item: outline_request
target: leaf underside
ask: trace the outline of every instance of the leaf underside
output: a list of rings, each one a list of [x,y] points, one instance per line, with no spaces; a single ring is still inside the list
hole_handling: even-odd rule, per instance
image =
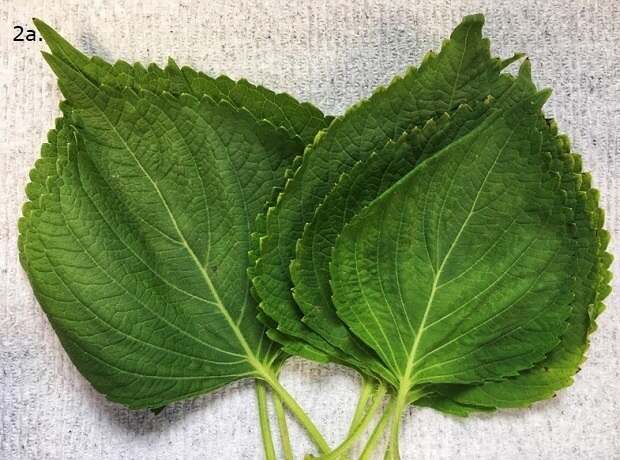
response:
[[[41,21],[36,21],[53,54],[44,56],[58,77],[66,101],[61,106],[64,116],[49,134],[27,188],[28,199],[20,223],[20,259],[29,276],[39,300],[72,360],[94,386],[113,400],[135,407],[156,407],[215,389],[243,377],[261,377],[261,369],[277,365],[282,350],[265,336],[264,327],[256,318],[256,305],[246,272],[250,240],[257,217],[281,185],[284,175],[319,129],[324,128],[331,122],[314,107],[245,82],[211,78],[171,63],[164,70],[119,62],[112,66],[97,58],[88,59]]]
[[[254,287],[262,300],[261,310],[276,322],[278,331],[291,336],[338,358],[344,358],[338,350],[302,322],[303,313],[296,303],[290,290],[294,287],[289,270],[289,261],[295,257],[296,242],[302,235],[306,223],[311,222],[316,208],[343,173],[348,173],[357,161],[365,161],[372,152],[381,149],[391,140],[395,141],[406,131],[422,125],[429,119],[456,109],[462,102],[486,97],[488,91],[502,92],[511,83],[507,75],[501,76],[500,71],[514,59],[502,61],[490,57],[488,40],[481,37],[482,21],[480,17],[469,17],[457,28],[449,41],[445,42],[439,54],[429,53],[419,69],[411,68],[404,77],[395,79],[388,87],[379,89],[371,98],[356,105],[343,116],[335,120],[328,130],[322,133],[308,149],[301,165],[278,198],[277,205],[267,212],[265,235],[260,239],[259,258],[252,274]]]
[[[557,177],[548,178],[534,127],[540,104],[527,99],[492,117],[471,133],[421,164],[355,217],[345,228],[335,246],[331,268],[334,299],[338,313],[354,332],[375,350],[398,378],[400,385],[414,386],[429,383],[473,383],[504,378],[540,360],[556,345],[570,311],[572,270],[572,243],[567,228],[568,215],[562,194],[556,193]]]
[[[270,336],[286,349],[311,359],[343,363],[397,387],[411,385],[413,403],[460,415],[501,407],[521,407],[551,396],[571,382],[587,347],[587,337],[608,293],[610,255],[605,252],[609,236],[602,228],[603,215],[588,175],[581,172],[579,155],[571,153],[567,138],[559,135],[553,121],[544,119],[540,110],[544,96],[537,96],[526,59],[517,78],[501,72],[515,57],[502,61],[490,58],[488,41],[481,36],[482,16],[471,16],[460,24],[438,54],[428,53],[419,69],[412,69],[339,118],[309,146],[301,164],[264,219],[255,250],[257,265],[250,270]],[[481,182],[480,151],[501,161],[505,169]],[[498,200],[481,214],[473,199],[478,194]],[[387,190],[400,190],[405,197],[388,207]],[[339,235],[340,260],[330,269],[332,250]],[[491,142],[511,147],[495,158]],[[469,209],[473,217],[456,219],[459,208]],[[440,193],[445,184],[457,184],[447,196]],[[446,250],[460,228],[459,244]],[[440,207],[419,210],[420,201]],[[434,223],[420,231],[420,219]],[[518,348],[525,336],[534,342]],[[409,183],[393,185],[410,174]],[[496,272],[500,262],[506,267],[503,274]],[[445,165],[426,170],[441,160]],[[404,208],[417,217],[405,216]],[[479,191],[470,182],[478,180]]]

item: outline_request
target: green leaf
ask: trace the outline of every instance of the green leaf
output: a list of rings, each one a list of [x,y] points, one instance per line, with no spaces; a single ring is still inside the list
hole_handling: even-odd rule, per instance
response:
[[[119,61],[112,65],[97,57],[88,58],[38,18],[35,23],[54,55],[47,58],[56,70],[65,93],[72,94],[72,103],[83,102],[87,108],[93,105],[89,97],[103,101],[95,88],[118,97],[108,86],[118,91],[131,88],[142,97],[149,91],[159,95],[169,92],[177,97],[188,93],[200,98],[207,96],[200,104],[221,106],[216,110],[226,112],[229,133],[235,129],[233,125],[237,112],[244,127],[240,135],[247,135],[253,120],[258,132],[252,139],[261,138],[264,144],[281,144],[279,157],[271,160],[271,170],[266,169],[255,178],[265,182],[256,190],[249,189],[249,193],[260,193],[259,201],[265,205],[280,187],[281,179],[277,177],[294,165],[293,159],[301,154],[304,143],[311,142],[318,131],[328,126],[331,120],[310,104],[298,102],[286,94],[277,94],[261,86],[255,86],[244,80],[235,82],[225,77],[215,79],[187,68],[181,69],[170,59],[167,67],[163,70],[154,65],[145,68],[139,63],[132,65]],[[24,218],[20,220],[20,232],[19,245],[22,262],[25,267],[37,266],[29,271],[33,284],[43,283],[37,270],[49,274],[55,262],[41,256],[46,253],[49,242],[45,237],[41,238],[37,233],[42,218],[41,201],[48,200],[57,204],[61,199],[60,192],[50,184],[61,184],[72,165],[66,166],[68,149],[75,149],[74,121],[66,121],[75,117],[77,112],[70,104],[65,103],[61,106],[68,120],[57,120],[57,129],[50,132],[49,141],[42,149],[42,156],[31,173],[31,182],[26,189],[30,200],[24,207]],[[255,303],[246,299],[247,312],[242,313],[254,323]],[[266,348],[264,356],[277,355],[272,343],[259,341],[259,346]],[[60,337],[67,348],[76,347],[62,337],[67,334],[68,326],[64,323],[55,327],[64,330]],[[212,379],[205,390],[225,384]],[[278,147],[270,146],[271,150],[264,149],[265,161]],[[247,289],[247,277],[240,277],[240,284]],[[48,207],[59,213],[64,212],[51,203]],[[248,231],[254,231],[253,222],[248,222]],[[191,131],[185,130],[180,134],[194,136]],[[34,263],[32,254],[37,254],[38,261]],[[84,129],[91,128],[89,119]],[[101,210],[111,204],[101,204]],[[179,181],[177,188],[183,186],[183,181]],[[262,326],[255,325],[256,329],[262,331]],[[58,323],[51,314],[52,323]],[[247,208],[251,213],[258,209]],[[255,218],[248,213],[248,220]],[[243,266],[243,257],[238,265]],[[43,307],[49,311],[48,304]],[[75,183],[76,188],[82,185]],[[94,291],[90,299],[94,299]],[[217,322],[212,327],[217,328]]]
[[[552,168],[562,175],[562,188],[567,194],[566,204],[573,209],[572,225],[575,229],[576,250],[573,257],[577,284],[566,331],[562,334],[560,344],[550,352],[546,358],[531,368],[501,382],[487,382],[481,385],[469,386],[456,385],[439,388],[438,392],[452,399],[458,404],[478,406],[469,410],[479,410],[480,406],[489,408],[504,407],[526,407],[537,401],[550,398],[559,390],[572,384],[572,377],[578,372],[588,346],[588,336],[595,327],[591,311],[601,311],[602,301],[609,291],[610,274],[608,270],[612,258],[606,251],[609,235],[603,228],[603,212],[598,206],[598,192],[591,187],[590,175],[581,172],[581,158],[576,154],[571,154],[568,137],[558,135],[556,123],[551,120],[545,121],[541,119],[538,126],[544,136],[543,151],[552,153]]]
[[[179,68],[171,58],[166,68],[162,70],[154,64],[149,65],[148,69],[139,63],[131,65],[123,61],[110,64],[96,56],[89,58],[78,50],[44,22],[36,19],[35,24],[46,41],[54,56],[97,85],[104,84],[120,90],[126,87],[130,87],[137,91],[144,89],[157,93],[168,92],[176,96],[186,93],[192,94],[197,97],[208,96],[216,102],[223,101],[229,102],[232,106],[246,110],[258,120],[264,119],[279,127],[288,131],[291,136],[299,136],[303,143],[310,143],[319,130],[326,128],[331,123],[332,117],[325,116],[315,107],[308,103],[300,103],[287,94],[277,94],[261,86],[256,86],[243,79],[235,82],[225,76],[221,76],[216,79],[187,67]],[[276,194],[268,203],[274,203]],[[298,149],[297,154],[301,155],[303,149]],[[294,162],[291,168],[297,168]],[[275,191],[280,191],[279,186]]]
[[[256,308],[246,273],[249,243],[255,220],[302,146],[301,140],[266,122],[258,123],[250,113],[206,97],[156,95],[148,91],[119,90],[97,85],[66,63],[50,55],[46,56],[69,103],[62,108],[67,117],[59,123],[31,177],[33,182],[20,226],[20,256],[38,298],[73,361],[94,386],[111,399],[135,407],[159,407],[167,403],[208,391],[244,377],[273,378],[271,367],[280,349],[265,337],[263,325],[256,320]]]
[[[398,458],[399,415],[409,403],[461,416],[502,407],[522,407],[551,396],[571,382],[582,361],[609,289],[611,256],[597,193],[568,141],[540,111],[550,92],[535,90],[526,59],[516,78],[501,71],[521,55],[504,60],[490,58],[489,42],[482,37],[483,16],[467,16],[437,54],[430,52],[421,63],[333,121],[313,106],[240,79],[213,78],[169,60],[165,68],[86,57],[43,22],[34,20],[51,51],[46,57],[67,100],[32,172],[19,229],[19,254],[39,300],[72,360],[93,385],[114,401],[155,410],[170,402],[207,392],[246,377],[265,380],[303,424],[324,454],[330,449],[299,406],[275,379],[288,352],[316,361],[342,363],[362,372],[366,385],[376,380],[393,395],[363,454],[370,454],[389,418],[393,424],[386,458]],[[261,420],[268,456],[273,456],[264,389],[259,387]],[[366,425],[354,423],[349,437],[331,456],[347,451]]]
[[[35,24],[54,56],[96,84],[104,84],[120,90],[128,86],[137,91],[144,89],[159,94],[169,92],[176,96],[186,93],[191,94],[199,98],[206,94],[216,102],[227,101],[233,106],[247,110],[258,120],[264,119],[288,131],[291,136],[298,135],[304,144],[311,143],[318,131],[325,128],[331,123],[332,117],[326,117],[314,106],[306,102],[300,103],[288,94],[282,93],[278,94],[262,86],[256,86],[245,80],[234,81],[225,76],[214,78],[187,67],[179,68],[171,58],[164,70],[152,63],[146,68],[140,63],[131,65],[121,60],[111,64],[96,56],[91,58],[87,57],[41,20],[35,19]]]
[[[317,137],[304,156],[302,164],[292,179],[287,182],[284,192],[278,197],[277,204],[267,212],[265,236],[260,239],[260,256],[252,273],[254,287],[261,300],[261,308],[277,325],[279,332],[295,337],[332,355],[334,347],[302,322],[303,314],[290,292],[293,287],[288,265],[295,255],[296,242],[302,235],[305,225],[312,221],[315,210],[343,173],[348,173],[358,161],[365,161],[373,151],[379,151],[388,141],[398,139],[403,132],[425,123],[429,119],[453,110],[464,101],[477,101],[492,93],[500,93],[513,83],[507,75],[500,76],[501,70],[519,56],[503,61],[490,57],[488,40],[482,38],[481,31],[484,19],[478,15],[466,17],[453,33],[450,40],[445,42],[439,54],[429,53],[419,70],[411,68],[404,77],[395,79],[387,88],[381,88],[369,99],[360,103],[332,123],[328,129]]]
[[[400,394],[430,383],[473,383],[506,378],[543,359],[557,344],[571,310],[573,271],[572,256],[574,252],[564,195],[559,188],[559,175],[549,171],[549,160],[541,151],[541,135],[536,129],[538,112],[548,93],[515,102],[511,107],[490,117],[476,129],[421,164],[355,217],[345,228],[334,249],[331,271],[334,300],[339,315],[355,334],[375,350],[398,379]]]
[[[490,96],[473,108],[463,104],[451,115],[445,114],[437,120],[429,120],[424,126],[404,135],[395,143],[389,142],[379,154],[373,154],[368,161],[356,164],[349,175],[344,175],[318,208],[311,223],[307,225],[297,247],[297,255],[291,266],[291,276],[295,284],[294,296],[304,314],[303,321],[327,341],[354,356],[359,356],[362,347],[366,356],[363,360],[370,361],[370,367],[376,371],[377,378],[385,378],[397,386],[393,378],[380,361],[362,345],[339,318],[331,300],[329,265],[331,258],[331,250],[343,228],[355,215],[411,170],[419,163],[468,133],[492,114],[510,105],[514,100],[535,93],[535,88],[529,76],[529,61],[523,64],[519,76],[497,101]]]

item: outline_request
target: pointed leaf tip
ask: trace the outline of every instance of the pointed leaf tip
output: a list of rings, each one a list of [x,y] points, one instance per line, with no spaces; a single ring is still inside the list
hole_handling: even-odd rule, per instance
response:
[[[37,18],[33,18],[33,22],[35,26],[48,45],[49,45],[51,41],[57,40],[59,39],[64,40],[54,29],[42,20]]]
[[[53,55],[77,69],[81,68],[89,62],[89,58],[76,48],[69,42],[65,39],[55,30],[43,21],[37,18],[33,18],[33,21],[37,29]]]
[[[462,19],[461,24],[474,23],[478,23],[482,25],[484,25],[485,21],[485,17],[482,13],[478,13],[476,14],[468,15],[464,16],[463,21]]]
[[[454,30],[450,36],[450,40],[455,41],[459,41],[466,42],[472,32],[476,35],[480,36],[481,34],[482,28],[485,22],[484,17],[482,14],[473,15],[465,16],[461,22]]]
[[[512,56],[501,61],[500,65],[500,69],[504,69],[510,65],[511,64],[521,59],[522,58],[527,56],[527,53],[523,52],[517,52]]]
[[[518,71],[519,76],[525,77],[526,78],[531,81],[531,62],[528,58],[524,59],[524,60],[519,68],[519,73]]]
[[[552,94],[552,89],[550,88],[544,88],[538,92],[535,98],[534,103],[539,105],[541,109],[544,104],[545,104]]]

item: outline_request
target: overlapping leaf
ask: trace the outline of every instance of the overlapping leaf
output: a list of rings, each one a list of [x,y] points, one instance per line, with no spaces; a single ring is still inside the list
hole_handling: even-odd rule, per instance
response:
[[[482,38],[481,30],[484,21],[481,15],[466,17],[453,33],[450,40],[445,42],[439,54],[429,53],[419,70],[411,68],[403,78],[397,78],[386,88],[378,90],[370,99],[362,102],[334,121],[328,130],[321,134],[308,149],[299,168],[278,199],[277,204],[267,214],[265,235],[260,242],[260,257],[253,272],[253,283],[262,301],[260,309],[277,324],[278,333],[294,337],[297,342],[305,342],[339,361],[347,361],[356,351],[350,350],[343,356],[340,350],[329,343],[302,322],[302,313],[291,293],[293,285],[289,271],[289,261],[295,257],[296,242],[302,235],[306,223],[311,222],[316,208],[337,181],[341,173],[348,173],[356,162],[366,160],[373,151],[379,151],[391,140],[396,141],[403,132],[425,124],[429,119],[454,110],[463,101],[478,101],[490,94],[501,94],[512,82],[510,77],[499,74],[503,68],[513,61],[516,57],[503,61],[490,57],[488,40]]]
[[[410,403],[460,415],[506,407],[522,407],[548,397],[570,384],[581,363],[609,286],[611,256],[605,251],[609,238],[589,174],[581,172],[581,159],[540,110],[549,93],[535,89],[526,59],[515,78],[502,70],[521,55],[504,60],[491,58],[488,40],[482,37],[483,16],[467,16],[437,54],[429,53],[422,63],[332,121],[313,106],[240,79],[213,78],[170,60],[165,68],[87,58],[41,21],[35,21],[53,53],[46,57],[67,100],[31,174],[19,237],[20,257],[44,309],[73,361],[93,385],[112,399],[136,407],[154,407],[211,390],[246,376],[274,381],[277,367],[287,353],[351,366],[388,389],[399,411]],[[395,417],[388,458],[398,456],[398,421]]]
[[[152,66],[147,70],[120,62],[112,66],[96,58],[89,60],[43,23],[37,21],[54,54],[46,56],[68,101],[62,106],[66,117],[58,121],[31,176],[23,218],[20,222],[20,256],[41,303],[74,362],[93,385],[109,397],[135,407],[159,407],[165,403],[207,391],[246,376],[261,376],[280,355],[279,348],[264,336],[264,327],[256,319],[256,308],[246,273],[250,237],[256,217],[282,183],[285,172],[318,130],[330,123],[316,108],[243,81],[216,80],[170,63],[164,71]]]
[[[431,120],[422,128],[416,128],[395,143],[389,142],[383,150],[371,156],[369,160],[359,162],[348,175],[343,177],[317,210],[311,223],[307,226],[297,247],[297,256],[291,267],[291,274],[295,284],[294,296],[304,313],[303,321],[328,341],[344,350],[351,350],[360,346],[352,337],[347,326],[337,317],[331,298],[329,267],[332,249],[344,226],[360,211],[378,197],[388,188],[414,168],[416,164],[428,158],[468,133],[492,114],[504,108],[525,95],[532,94],[536,91],[528,75],[529,64],[527,60],[518,78],[495,100],[490,96],[480,103],[473,109],[466,105],[461,106],[452,116],[446,114],[437,120]],[[374,365],[374,369],[380,369],[381,365]],[[385,372],[379,372],[380,379]]]
[[[499,71],[513,59],[502,61],[490,59],[487,41],[481,38],[482,17],[467,17],[444,45],[439,55],[429,54],[420,68],[395,81],[339,118],[308,150],[300,168],[288,183],[276,206],[268,212],[253,281],[262,301],[261,308],[270,318],[271,335],[288,349],[311,359],[313,354],[350,365],[399,387],[397,364],[403,357],[389,359],[363,333],[336,311],[331,299],[329,263],[334,242],[348,222],[418,164],[440,152],[445,157],[462,153],[450,146],[505,108],[535,94],[529,73],[529,62],[525,62],[516,81]],[[558,136],[555,127],[544,120],[539,110],[533,117],[532,136],[540,136],[542,148],[531,157],[552,159],[545,168],[561,181],[554,213],[563,215],[563,224],[575,232],[570,241],[563,239],[562,248],[578,247],[563,255],[564,264],[579,266],[576,273],[565,272],[567,282],[572,276],[581,281],[574,289],[574,300],[560,299],[553,320],[546,318],[543,322],[554,329],[548,341],[509,370],[471,380],[467,385],[447,385],[425,382],[423,391],[415,391],[415,403],[462,415],[472,411],[524,405],[552,396],[557,390],[569,384],[587,346],[587,335],[592,327],[592,312],[601,311],[601,302],[608,290],[610,256],[605,252],[608,236],[603,229],[596,191],[590,190],[589,176],[580,173],[579,156],[569,154],[566,138]],[[347,286],[342,308],[347,309],[355,302],[353,291]],[[387,341],[393,340],[393,326],[407,324],[400,316],[389,329]],[[350,231],[362,236],[366,223],[360,216],[358,227]],[[473,109],[464,106],[455,113],[455,101],[469,103]],[[396,233],[382,229],[388,240]],[[364,328],[379,331],[377,323]],[[368,284],[370,290],[386,287]],[[568,330],[562,333],[568,314]],[[566,202],[560,206],[559,201],[565,194]]]
[[[602,210],[598,206],[598,192],[592,188],[590,175],[581,172],[581,159],[577,154],[571,154],[568,139],[557,134],[555,122],[539,119],[539,128],[543,135],[543,151],[552,154],[552,169],[560,173],[562,178],[562,188],[567,194],[567,205],[573,209],[571,224],[575,230],[576,249],[573,255],[576,283],[571,314],[568,319],[568,327],[562,335],[558,346],[532,368],[501,382],[488,382],[482,385],[468,386],[447,386],[438,390],[461,405],[474,405],[492,408],[503,407],[525,407],[534,402],[552,397],[559,390],[570,385],[584,359],[584,354],[588,346],[588,336],[595,328],[595,319],[603,307],[602,301],[609,293],[610,274],[608,270],[612,258],[606,251],[609,235],[602,227],[604,218]]]
[[[262,86],[256,86],[245,80],[234,81],[225,76],[214,78],[187,67],[179,68],[171,58],[163,70],[153,63],[146,68],[140,62],[131,65],[122,60],[111,64],[96,56],[89,58],[74,47],[45,23],[35,19],[36,24],[54,56],[77,71],[94,83],[107,85],[120,90],[127,87],[138,91],[142,89],[158,94],[168,92],[176,96],[186,93],[200,98],[205,94],[216,102],[225,101],[235,107],[245,109],[258,120],[265,119],[277,127],[283,128],[292,136],[299,136],[304,144],[311,143],[318,131],[327,127],[333,118],[323,115],[317,108],[308,103],[301,103],[285,93],[276,93]]]
[[[494,115],[466,136],[424,162],[361,212],[346,226],[335,247],[331,270],[334,300],[340,316],[355,334],[377,351],[399,380],[399,386],[407,391],[427,383],[471,383],[501,379],[529,367],[556,346],[571,309],[573,272],[571,235],[567,229],[569,213],[558,185],[558,176],[549,176],[545,158],[541,153],[541,137],[534,129],[543,94],[536,99],[527,98]]]

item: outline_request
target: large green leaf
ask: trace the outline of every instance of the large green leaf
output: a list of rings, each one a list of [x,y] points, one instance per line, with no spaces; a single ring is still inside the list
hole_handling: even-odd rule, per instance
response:
[[[176,126],[178,142],[183,135],[196,140],[188,149],[197,148],[200,135],[206,143],[217,133],[229,135],[228,145],[222,140],[214,145],[216,150],[234,149],[238,157],[238,162],[226,162],[224,157],[210,159],[211,163],[195,162],[193,167],[200,170],[199,174],[205,176],[224,167],[218,174],[226,176],[218,187],[226,187],[227,182],[237,181],[237,190],[242,185],[234,175],[235,168],[241,168],[245,163],[240,160],[250,151],[236,137],[245,138],[246,143],[256,142],[254,154],[244,158],[250,162],[262,156],[262,164],[252,186],[243,191],[252,197],[244,204],[247,232],[254,231],[254,220],[260,207],[272,201],[275,192],[279,190],[285,170],[294,167],[293,159],[301,154],[305,143],[311,142],[317,132],[327,126],[331,120],[310,104],[298,102],[288,95],[275,93],[261,86],[255,86],[244,80],[235,82],[225,77],[213,78],[188,68],[179,69],[172,59],[164,70],[152,64],[146,69],[140,64],[130,65],[122,61],[110,64],[97,57],[88,58],[42,21],[34,20],[54,56],[48,59],[56,71],[66,95],[74,105],[62,104],[65,119],[58,120],[56,129],[49,133],[49,143],[42,147],[42,156],[31,173],[31,182],[27,187],[29,201],[24,207],[24,217],[20,221],[20,255],[43,306],[59,334],[61,340],[78,366],[95,385],[113,399],[124,401],[133,406],[159,406],[170,400],[178,399],[214,388],[247,374],[248,364],[231,365],[231,360],[238,359],[254,363],[252,372],[273,360],[280,354],[272,342],[264,338],[262,326],[255,321],[255,304],[248,294],[248,279],[236,271],[248,263],[243,251],[249,241],[231,232],[229,236],[235,243],[229,243],[239,257],[233,270],[229,269],[228,278],[239,277],[229,288],[245,294],[244,299],[229,299],[230,305],[225,305],[219,316],[207,311],[218,305],[209,305],[201,296],[178,301],[191,310],[175,309],[178,314],[194,314],[186,319],[170,320],[172,334],[177,327],[180,337],[187,336],[181,347],[196,349],[196,344],[207,346],[219,340],[220,330],[228,328],[230,333],[240,332],[239,339],[222,360],[213,360],[210,367],[201,366],[204,373],[201,379],[192,378],[191,386],[174,384],[177,388],[158,397],[150,396],[148,391],[138,397],[138,387],[122,392],[109,389],[117,387],[122,377],[122,370],[111,370],[97,360],[103,359],[101,355],[94,355],[87,359],[79,348],[84,345],[78,337],[86,331],[71,327],[65,316],[65,307],[74,315],[81,315],[92,303],[105,304],[105,289],[89,290],[87,297],[70,294],[73,287],[59,288],[72,277],[72,270],[65,270],[62,277],[54,273],[73,256],[58,251],[55,259],[49,247],[60,242],[62,238],[51,240],[50,232],[60,236],[64,233],[53,226],[69,226],[65,219],[68,212],[61,204],[71,196],[81,193],[79,202],[89,202],[96,207],[103,225],[101,233],[116,231],[116,237],[130,250],[148,234],[139,228],[140,216],[127,235],[113,227],[111,215],[123,209],[123,201],[105,189],[110,187],[127,190],[120,182],[126,179],[119,175],[112,186],[105,179],[94,174],[88,176],[91,182],[74,179],[80,177],[75,165],[82,165],[82,174],[92,169],[84,150],[88,145],[84,140],[84,134],[92,134],[92,129],[100,127],[101,116],[113,117],[122,112],[120,91],[127,87],[134,90],[143,110],[148,110],[146,103],[156,104],[150,92],[164,96],[166,107],[160,107],[162,113],[173,111],[186,114],[198,104],[204,112],[199,115],[209,124],[225,120],[225,126],[213,127],[213,132],[195,136],[194,131],[204,128],[189,116],[179,116],[173,121],[186,126]],[[205,229],[205,225],[222,230],[226,224],[212,224],[218,210],[230,206],[233,195],[222,194],[214,184],[212,189],[204,188],[205,210],[190,217],[191,225],[204,217],[204,212],[210,213],[212,220],[195,226],[192,232],[203,230],[209,235],[210,229]],[[159,271],[170,270],[164,256],[155,257],[156,263],[144,254],[137,253],[133,255],[152,271],[153,281],[146,274],[140,278],[143,286],[165,284],[174,291],[185,292],[185,279],[166,279]],[[109,107],[89,119],[76,130],[76,119],[98,105],[105,104],[108,97],[115,102]],[[185,174],[177,168],[177,184],[168,183],[170,194],[180,190],[187,197]],[[152,314],[157,316],[169,297],[163,286],[159,288]],[[180,361],[165,372],[182,374],[182,367],[197,368],[196,362],[186,363]],[[50,299],[50,290],[64,298],[68,296],[71,307],[56,303],[57,295]],[[187,93],[202,99],[199,103],[186,96],[176,103],[165,92],[178,97]],[[219,325],[231,309],[233,327]],[[211,274],[211,278],[217,279],[227,272],[214,264],[209,269],[216,270],[221,275]],[[98,195],[108,195],[108,201],[99,203],[86,190]],[[161,144],[160,155],[169,160],[174,156]],[[241,226],[229,219],[228,212],[219,211],[228,225]],[[105,162],[110,161],[108,151],[105,147],[98,158]],[[226,246],[218,242],[211,254],[224,251]],[[246,346],[241,354],[246,358],[234,357],[240,351],[234,349],[245,342]],[[162,352],[171,344],[163,339],[161,343],[154,342],[155,349],[163,344]],[[196,318],[194,312],[205,308],[198,323],[192,323]],[[129,209],[121,219],[129,224],[132,214]],[[100,132],[88,138],[97,145]],[[194,150],[191,155],[198,158],[205,152]],[[147,244],[142,250],[147,253],[155,248]],[[142,303],[147,315],[151,306],[147,303]],[[178,352],[176,344],[170,350],[173,356]],[[137,243],[133,242],[136,230],[140,232]],[[213,335],[206,342],[202,337],[205,333]],[[209,323],[206,329],[199,325],[201,320]],[[94,318],[99,312],[98,307],[91,310]],[[114,367],[114,356],[112,352],[109,365]],[[239,134],[235,132],[237,118],[240,126]],[[47,219],[54,224],[48,226],[41,223]],[[180,321],[186,325],[179,329],[175,323]],[[219,199],[212,201],[210,194],[217,194]],[[136,306],[140,306],[139,296],[135,295]],[[111,321],[109,326],[112,330],[118,325]],[[64,238],[81,239],[73,234]],[[247,328],[254,331],[245,338]],[[134,96],[132,92],[124,91],[123,95]],[[199,245],[207,246],[212,243],[202,241]],[[199,183],[197,177],[193,182],[195,188]],[[76,148],[77,139],[81,141],[80,148]],[[112,125],[123,120],[115,119],[113,123],[108,119]],[[227,286],[224,279],[219,289]],[[142,365],[148,367],[153,358]],[[73,152],[70,162],[68,155],[69,150]],[[148,333],[148,327],[144,327],[143,335]],[[213,116],[208,110],[217,112],[217,116]],[[175,276],[173,269],[167,276]],[[140,286],[135,286],[134,291],[139,292]],[[189,290],[186,295],[196,296]],[[199,326],[200,332],[191,331]],[[154,126],[153,135],[159,129]],[[96,295],[102,295],[97,303]],[[121,318],[120,312],[113,318]],[[255,363],[252,354],[258,359]],[[236,310],[238,318],[233,317]],[[194,129],[188,129],[194,123]],[[133,197],[124,197],[131,201]]]
[[[291,275],[295,285],[294,296],[304,314],[303,321],[328,341],[353,355],[359,355],[359,342],[337,315],[331,299],[329,264],[333,247],[344,226],[359,212],[418,164],[470,132],[493,114],[510,106],[516,100],[535,93],[535,88],[529,74],[529,62],[525,61],[518,76],[497,100],[490,96],[472,108],[464,104],[451,115],[445,114],[437,120],[431,119],[421,128],[416,128],[395,143],[389,142],[385,148],[365,162],[359,162],[350,173],[342,178],[317,209],[311,223],[307,225],[302,237],[297,246],[296,258],[291,266]],[[373,355],[366,350],[367,359],[373,359]],[[381,369],[381,365],[375,365],[373,369]]]
[[[587,336],[593,326],[588,310],[599,311],[601,302],[608,290],[610,256],[604,252],[609,235],[602,229],[603,217],[598,205],[597,192],[591,188],[589,175],[580,173],[580,156],[569,155],[568,138],[557,135],[557,128],[553,122],[543,120],[541,115],[538,124],[543,136],[542,150],[553,155],[552,169],[561,174],[562,188],[567,194],[566,205],[572,208],[578,246],[574,259],[577,280],[581,285],[576,288],[568,328],[561,338],[561,343],[542,361],[533,368],[501,382],[488,382],[483,385],[427,386],[428,396],[415,401],[416,405],[429,406],[439,410],[465,415],[475,410],[487,410],[499,407],[521,407],[552,396],[560,389],[570,385],[587,347]],[[334,345],[351,350],[350,342],[355,338],[337,316],[332,303],[327,265],[331,257],[331,250],[344,225],[363,207],[379,196],[385,188],[407,173],[413,163],[426,158],[470,131],[486,117],[511,101],[535,90],[530,78],[528,61],[526,59],[511,90],[504,93],[498,101],[487,100],[472,109],[464,105],[452,117],[446,114],[437,120],[431,120],[421,129],[417,129],[400,140],[398,144],[407,144],[400,154],[396,148],[383,149],[380,155],[374,155],[366,162],[357,163],[350,175],[345,175],[317,210],[311,224],[307,226],[297,248],[297,254],[291,272],[295,285],[295,298],[304,312],[303,321]],[[380,378],[387,374],[380,372],[375,375]]]
[[[35,18],[35,23],[54,56],[97,85],[104,84],[120,90],[126,87],[139,91],[143,89],[159,94],[169,92],[176,96],[186,93],[199,97],[206,95],[217,102],[225,101],[238,108],[246,110],[258,120],[267,120],[275,126],[287,130],[291,136],[299,136],[304,144],[311,143],[318,131],[325,128],[330,124],[332,117],[325,116],[315,107],[308,103],[300,103],[287,94],[277,94],[263,86],[256,86],[243,79],[236,82],[223,75],[216,79],[187,67],[180,69],[171,58],[164,70],[152,63],[146,69],[141,63],[129,64],[121,60],[111,64],[96,56],[89,58],[82,53],[41,20]],[[296,341],[288,341],[291,353],[296,354],[299,345],[308,350],[306,354],[313,353],[313,359],[326,361],[327,357],[322,352]],[[250,251],[250,265],[254,265],[256,258],[256,251]],[[274,202],[280,187],[274,189],[270,205]],[[257,225],[257,234],[262,232],[263,227],[259,218]],[[294,162],[287,171],[294,170],[299,166]],[[298,149],[297,153],[299,161],[303,149]],[[287,338],[282,336],[281,343]]]
[[[377,352],[399,381],[399,394],[408,394],[412,389],[431,383],[475,383],[506,378],[542,360],[558,343],[558,339],[565,329],[574,287],[573,240],[569,224],[570,210],[565,207],[565,195],[559,187],[559,175],[550,170],[550,159],[541,152],[542,136],[536,128],[540,108],[548,93],[543,93],[515,102],[509,108],[493,115],[470,133],[421,164],[355,217],[345,228],[335,246],[331,268],[334,299],[339,315],[356,335]]]
[[[453,110],[464,101],[477,101],[492,93],[500,93],[512,83],[511,79],[500,75],[501,70],[516,58],[501,61],[490,57],[488,40],[482,38],[481,30],[484,21],[481,15],[466,17],[453,33],[450,40],[445,42],[439,54],[429,53],[419,70],[411,68],[404,77],[395,79],[387,88],[379,89],[370,99],[362,102],[334,121],[326,131],[317,137],[304,156],[302,164],[278,198],[276,206],[269,210],[265,224],[265,236],[260,240],[259,259],[252,273],[255,289],[262,300],[261,309],[277,326],[278,334],[286,334],[308,343],[331,356],[337,351],[334,346],[302,322],[303,313],[297,305],[291,293],[293,285],[289,271],[289,263],[295,256],[296,241],[302,236],[305,225],[312,221],[315,210],[343,173],[348,173],[357,161],[364,161],[375,151],[379,151],[391,140],[396,141],[403,132],[425,124],[427,120]],[[337,362],[344,358],[338,354]]]
[[[266,121],[259,122],[248,112],[206,97],[156,95],[148,91],[119,90],[93,82],[72,66],[52,56],[46,56],[69,103],[64,105],[65,119],[60,121],[31,177],[33,181],[20,225],[20,256],[38,298],[73,361],[94,386],[112,399],[136,407],[154,407],[208,391],[244,377],[273,378],[270,368],[280,350],[265,337],[263,325],[256,320],[256,308],[246,273],[250,235],[257,217],[304,143]]]

